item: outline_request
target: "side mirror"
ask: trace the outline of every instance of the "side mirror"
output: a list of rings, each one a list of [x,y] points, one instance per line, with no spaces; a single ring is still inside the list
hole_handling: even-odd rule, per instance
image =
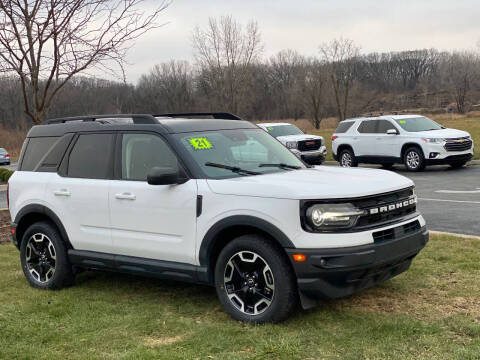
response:
[[[390,129],[388,130],[387,130],[386,134],[389,135],[398,135],[399,133],[397,129]]]
[[[147,180],[148,184],[153,185],[166,185],[181,184],[185,183],[188,179],[181,169],[180,171],[176,169],[164,167],[153,167],[149,172],[147,176]]]

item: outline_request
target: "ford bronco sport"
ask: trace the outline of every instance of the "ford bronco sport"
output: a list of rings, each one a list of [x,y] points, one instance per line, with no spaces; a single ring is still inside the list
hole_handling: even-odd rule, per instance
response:
[[[304,308],[312,307],[318,298],[339,298],[384,281],[407,270],[413,259],[429,240],[424,218],[418,213],[412,181],[399,175],[381,170],[307,166],[273,137],[253,124],[230,114],[209,114],[215,118],[189,119],[193,114],[88,116],[50,120],[31,129],[23,146],[18,169],[8,182],[13,243],[19,248],[22,269],[31,286],[43,289],[59,289],[73,283],[75,274],[84,269],[106,270],[213,285],[225,310],[235,319],[256,323],[281,321],[289,315],[299,301]]]

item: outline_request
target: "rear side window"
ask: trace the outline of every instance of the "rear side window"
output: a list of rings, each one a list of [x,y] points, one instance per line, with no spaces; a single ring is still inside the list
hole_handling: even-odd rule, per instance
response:
[[[21,171],[32,171],[36,168],[40,161],[52,147],[56,143],[59,138],[57,137],[40,137],[36,138],[30,138],[26,146],[22,160]]]
[[[79,136],[69,156],[68,165],[67,176],[77,178],[102,179],[110,179],[113,173],[113,161],[112,156],[113,150],[114,134],[86,134]]]
[[[360,125],[358,128],[358,132],[361,133],[376,133],[377,120],[364,120]]]
[[[352,121],[350,122],[343,122],[339,123],[338,127],[337,128],[335,131],[335,133],[346,133],[352,126],[354,122]]]

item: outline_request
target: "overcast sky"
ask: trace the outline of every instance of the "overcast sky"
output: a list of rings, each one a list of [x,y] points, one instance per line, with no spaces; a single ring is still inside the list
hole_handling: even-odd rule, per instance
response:
[[[223,15],[231,15],[244,24],[252,19],[258,22],[265,48],[264,56],[268,57],[283,49],[294,49],[307,56],[318,54],[318,45],[341,36],[352,39],[362,48],[362,52],[401,50],[434,47],[441,50],[455,50],[474,49],[480,37],[480,3],[476,0],[296,0],[173,0],[172,4],[164,12],[161,19],[166,25],[147,34],[135,43],[128,56],[127,81],[135,83],[141,74],[148,72],[155,64],[172,59],[193,60],[191,41],[191,32],[196,25],[205,26],[209,17],[219,17]]]

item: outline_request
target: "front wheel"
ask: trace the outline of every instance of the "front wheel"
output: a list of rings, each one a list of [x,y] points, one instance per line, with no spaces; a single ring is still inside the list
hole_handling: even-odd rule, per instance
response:
[[[414,172],[416,171],[420,171],[424,169],[426,165],[425,163],[425,159],[423,153],[419,148],[415,147],[412,147],[407,149],[404,155],[404,165],[406,166],[407,170]]]
[[[287,318],[296,306],[298,299],[295,277],[285,253],[274,245],[264,238],[256,235],[245,235],[232,240],[221,252],[218,258],[215,269],[215,285],[219,299],[226,312],[236,320],[258,324],[268,322],[278,322]]]
[[[348,149],[345,149],[340,153],[339,158],[340,165],[343,167],[357,167],[358,163],[352,150]]]

